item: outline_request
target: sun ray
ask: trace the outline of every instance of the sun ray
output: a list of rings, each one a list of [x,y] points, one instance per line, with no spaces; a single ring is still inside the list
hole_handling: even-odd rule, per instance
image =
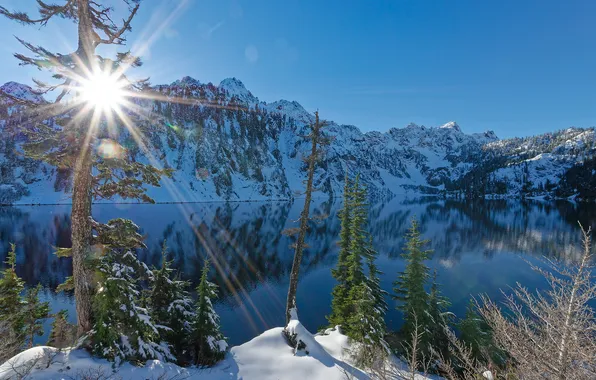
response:
[[[239,291],[242,294],[263,324],[267,325],[265,320],[256,306],[251,300],[249,295],[235,275],[231,274],[233,279],[226,278],[226,286],[237,299],[239,303],[242,303],[242,299],[235,294]],[[249,270],[253,272],[261,283],[268,285],[264,278],[258,272],[252,262],[243,255],[241,251],[235,243],[228,237],[228,243],[232,247],[235,254],[242,259]],[[145,153],[149,153],[147,148],[142,144],[141,140],[129,119],[123,114],[119,117],[123,119],[125,125],[137,143],[141,142],[142,149]],[[164,178],[164,184],[174,199],[182,202],[184,199],[179,190],[174,186],[169,178]],[[189,224],[191,223],[190,213],[184,203],[179,203],[179,208]],[[210,256],[220,274],[224,277],[224,269],[215,256],[209,251]],[[266,286],[267,290],[271,295],[273,300],[279,305],[283,307],[283,303],[270,286]],[[132,102],[129,107],[138,115],[142,115],[142,108]],[[198,231],[194,231],[201,240],[203,245],[205,243],[201,236],[198,235]],[[150,160],[153,164],[158,164],[151,155]]]
[[[125,74],[131,66],[131,62],[123,62],[118,65],[108,59],[101,64],[96,62],[91,67],[80,62],[76,65],[80,71],[76,72],[66,67],[62,68],[61,73],[70,79],[65,88],[74,95],[62,111],[78,110],[70,121],[74,125],[85,123],[86,133],[80,151],[81,156],[88,154],[88,149],[96,149],[96,154],[111,156],[116,153],[115,143],[103,141],[96,146],[94,142],[104,122],[109,136],[118,139],[116,124],[122,124],[150,164],[159,169],[164,167],[156,158],[155,153],[130,117],[129,113],[138,116],[151,125],[157,120],[161,125],[166,125],[166,119],[149,111],[150,116],[142,106],[143,100],[154,100],[172,103],[187,104],[199,104],[206,107],[250,111],[241,105],[224,105],[205,99],[193,99],[167,96],[156,91],[134,91],[134,83],[127,79]],[[192,229],[223,281],[224,285],[235,300],[253,329],[258,330],[254,316],[266,327],[267,323],[251,298],[249,292],[236,274],[232,272],[228,262],[212,248],[194,225]],[[185,198],[180,189],[172,179],[164,177],[161,182],[174,201],[177,201],[183,216],[187,223],[192,226],[189,206],[183,203]],[[165,29],[175,18],[187,2],[184,1],[146,38],[142,44],[135,47],[135,52],[144,53]],[[223,235],[223,242],[230,248],[229,252],[241,259],[248,271],[256,275],[257,281],[266,283],[254,265],[228,233]],[[57,113],[59,109],[57,105],[47,105],[48,109]],[[281,304],[276,294],[268,287],[276,303]]]
[[[235,275],[227,272],[217,256],[209,248],[207,243],[197,229],[193,228],[193,231],[203,246],[221,277],[229,290],[243,310],[251,325],[256,329],[256,326],[244,304],[243,299],[248,303],[263,325],[267,327],[267,324],[257,307],[251,299],[249,294]],[[118,116],[126,128],[145,155],[149,162],[156,167],[161,167],[161,165],[155,158],[143,141],[130,119],[121,109],[117,109]],[[173,197],[181,202],[184,198],[182,197],[180,192],[169,178],[163,178],[162,182]],[[177,204],[188,224],[192,223],[188,209],[188,205],[184,203]],[[249,268],[256,272],[253,265],[234,247],[234,251],[241,259],[247,263]]]

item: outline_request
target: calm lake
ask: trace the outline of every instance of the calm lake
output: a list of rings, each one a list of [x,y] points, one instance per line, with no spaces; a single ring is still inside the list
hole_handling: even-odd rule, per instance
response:
[[[431,199],[425,201],[397,198],[385,203],[370,204],[369,227],[379,254],[378,265],[383,272],[382,283],[385,290],[391,292],[393,282],[405,265],[401,255],[405,233],[413,216],[419,219],[424,237],[430,240],[429,247],[435,251],[428,265],[437,271],[442,290],[452,303],[451,311],[462,317],[470,297],[483,293],[500,300],[502,291],[518,282],[531,288],[543,288],[546,284],[522,259],[533,261],[542,256],[571,260],[579,254],[580,235],[577,220],[585,226],[596,226],[596,205],[565,202],[509,201],[487,201],[475,203]],[[139,252],[140,259],[150,265],[160,265],[162,241],[166,238],[171,259],[187,280],[198,281],[204,258],[212,255],[218,266],[212,270],[212,280],[219,285],[220,297],[216,304],[224,332],[232,345],[242,344],[270,327],[283,325],[288,279],[293,257],[290,238],[282,234],[283,229],[296,226],[303,200],[292,203],[238,203],[131,205],[94,205],[94,219],[104,222],[115,217],[130,218],[142,228],[148,249]],[[52,291],[71,273],[70,259],[58,259],[52,254],[53,246],[70,246],[70,206],[53,206],[0,207],[0,257],[4,260],[11,241],[18,245],[18,274],[30,285],[41,283],[44,288],[43,299],[50,300],[53,311],[68,309],[72,320],[74,316],[73,297],[68,294],[56,294]],[[330,311],[331,292],[334,282],[330,272],[337,260],[337,243],[340,227],[337,215],[342,201],[314,203],[312,213],[329,215],[327,219],[313,225],[307,239],[309,247],[304,255],[298,294],[299,317],[312,333],[327,323],[325,317]],[[390,328],[400,327],[400,315],[394,308],[395,302],[389,299],[390,309],[386,319]],[[45,343],[45,337],[41,337],[38,343]]]

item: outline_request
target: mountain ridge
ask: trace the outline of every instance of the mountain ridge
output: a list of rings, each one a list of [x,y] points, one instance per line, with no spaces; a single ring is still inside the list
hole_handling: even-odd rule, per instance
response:
[[[155,94],[155,99],[134,99],[152,121],[149,137],[155,155],[175,171],[171,184],[161,188],[149,188],[148,194],[158,201],[267,200],[292,199],[302,191],[306,171],[301,159],[308,153],[308,142],[300,137],[306,134],[315,117],[295,101],[281,100],[269,103],[259,100],[236,78],[226,78],[216,85],[186,76],[169,84],[151,86],[148,95]],[[515,151],[522,149],[525,139],[499,140],[494,131],[466,134],[456,122],[452,121],[437,127],[428,127],[411,123],[403,128],[391,128],[384,132],[373,131],[363,132],[355,126],[330,122],[324,133],[334,139],[314,173],[318,197],[332,197],[341,195],[345,174],[352,176],[358,173],[373,195],[390,197],[400,194],[422,195],[427,194],[451,196],[480,195],[516,196],[528,191],[528,183],[536,184],[537,191],[545,165],[549,165],[551,183],[558,182],[569,169],[593,152],[594,129],[570,129],[566,140],[557,141],[557,147],[537,144],[538,149],[516,160]],[[0,144],[0,203],[67,203],[70,177],[46,165],[15,155],[14,151],[20,142],[18,135],[11,135]],[[0,128],[7,132],[7,126],[16,124],[21,110],[5,98],[0,101]],[[31,87],[10,82],[0,88],[12,95],[41,101]],[[125,131],[118,137],[122,145],[129,146],[131,137]],[[138,149],[130,149],[131,159],[146,160]],[[525,184],[512,186],[520,175],[514,169],[520,165]],[[472,188],[466,187],[467,183],[476,183],[480,177],[485,178]],[[503,167],[493,167],[495,162],[502,162]],[[485,187],[481,195],[478,186]]]

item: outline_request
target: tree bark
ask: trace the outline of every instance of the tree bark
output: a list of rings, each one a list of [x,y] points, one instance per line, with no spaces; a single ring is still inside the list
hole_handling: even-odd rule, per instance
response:
[[[304,246],[305,236],[308,228],[309,212],[313,188],[314,171],[317,153],[317,147],[320,129],[319,116],[317,111],[315,114],[316,120],[311,132],[312,145],[310,157],[308,159],[308,175],[305,196],[304,208],[301,213],[300,220],[300,225],[298,237],[296,244],[295,253],[290,277],[290,281],[286,309],[286,326],[291,318],[291,309],[297,309],[296,302],[296,297],[299,274]]]
[[[86,149],[77,161],[74,174],[74,179],[71,214],[71,225],[73,273],[77,319],[77,330],[79,336],[89,331],[92,326],[92,310],[91,306],[92,290],[92,286],[85,263],[90,251],[91,225],[90,221],[91,213],[91,153],[89,149]]]
[[[77,332],[79,336],[84,334],[92,329],[92,286],[89,274],[85,264],[90,253],[91,227],[91,196],[92,180],[91,171],[92,167],[91,156],[91,148],[92,136],[84,137],[89,133],[93,133],[90,114],[81,118],[81,122],[74,126],[79,136],[80,153],[75,163],[73,188],[72,193],[71,226],[72,254],[74,288],[77,318]],[[91,71],[91,64],[95,49],[93,42],[93,28],[89,16],[89,0],[78,0],[78,44],[77,55],[81,62],[81,66],[78,75],[87,76],[87,71]]]

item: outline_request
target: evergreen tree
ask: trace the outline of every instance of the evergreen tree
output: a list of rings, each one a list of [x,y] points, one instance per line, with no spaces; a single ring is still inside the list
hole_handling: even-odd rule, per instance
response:
[[[43,336],[43,326],[42,321],[49,317],[49,302],[39,302],[39,292],[41,288],[41,284],[37,286],[28,289],[24,298],[22,313],[23,315],[24,331],[28,341],[28,347],[32,348],[35,336]]]
[[[369,237],[368,245],[365,251],[365,256],[368,269],[368,273],[367,282],[368,286],[371,290],[371,292],[374,297],[376,314],[382,315],[383,321],[385,315],[388,310],[388,306],[385,297],[388,293],[381,288],[380,280],[380,276],[382,273],[377,267],[375,263],[378,254],[374,249],[372,239],[372,237]],[[387,329],[384,327],[383,332]]]
[[[168,342],[179,363],[185,363],[189,359],[185,356],[189,343],[189,336],[192,330],[191,323],[195,316],[193,309],[193,302],[187,290],[189,286],[188,282],[180,280],[175,272],[171,267],[171,261],[167,261],[167,248],[164,240],[162,251],[162,263],[161,268],[152,270],[153,275],[151,280],[147,305],[152,319],[159,331],[162,340]]]
[[[175,360],[165,342],[161,342],[159,331],[150,317],[149,311],[141,306],[141,287],[138,280],[150,278],[152,274],[145,264],[141,263],[134,252],[134,248],[144,246],[141,236],[138,232],[138,226],[127,220],[118,219],[108,222],[111,231],[104,233],[105,251],[97,264],[98,289],[94,297],[93,308],[95,321],[91,335],[94,354],[112,361],[118,366],[123,360],[135,362],[142,362],[149,359]]]
[[[485,334],[482,326],[484,323],[477,311],[473,301],[471,300],[467,307],[465,317],[457,326],[460,333],[460,340],[469,347],[474,358],[479,360],[482,356],[482,348],[485,342]]]
[[[364,365],[369,365],[372,358],[368,356],[365,351],[373,352],[372,348],[387,347],[384,338],[386,327],[384,319],[387,309],[387,305],[384,297],[386,293],[381,289],[379,276],[381,273],[376,266],[375,262],[377,254],[372,245],[372,240],[366,229],[367,219],[366,189],[361,185],[359,176],[357,176],[352,186],[346,178],[344,207],[341,213],[342,227],[340,245],[340,255],[337,268],[333,272],[334,277],[339,281],[333,291],[332,315],[327,319],[334,325],[341,325],[345,334],[362,344],[363,350],[357,355]],[[365,264],[369,273],[365,274]]]
[[[362,261],[367,247],[367,240],[366,221],[367,217],[366,198],[366,190],[360,186],[360,182],[359,175],[357,175],[352,192],[352,200],[351,204],[352,210],[349,227],[350,239],[348,259],[347,278],[348,289],[352,289],[365,280],[363,265]],[[354,299],[353,294],[349,298]]]
[[[135,254],[131,250],[123,254],[112,249],[102,257],[99,266],[99,279],[98,289],[94,299],[94,310],[95,324],[92,332],[93,350],[95,355],[106,358],[118,365],[124,360],[135,362],[142,362],[149,359],[170,360],[174,359],[166,343],[160,343],[160,333],[150,317],[147,309],[140,306],[140,287],[137,281],[140,264]]]
[[[356,364],[365,368],[370,367],[379,353],[388,351],[388,346],[384,339],[386,332],[385,316],[387,311],[387,305],[384,298],[386,293],[381,289],[379,276],[381,273],[377,268],[374,262],[377,256],[377,254],[372,247],[372,241],[370,241],[365,251],[365,255],[368,268],[368,275],[365,280],[360,283],[353,288],[353,298],[354,312],[350,316],[349,320],[350,332],[350,337],[360,343],[360,345],[355,355]]]
[[[490,327],[483,317],[479,314],[476,305],[471,299],[466,310],[465,318],[458,323],[457,328],[459,331],[459,338],[471,352],[472,358],[477,360],[481,363],[493,363],[499,366],[504,366],[507,356],[505,352],[496,346],[493,337],[493,333]]]
[[[332,314],[328,319],[332,325],[341,325],[345,334],[352,337],[352,324],[354,320],[355,306],[354,300],[359,299],[365,290],[361,285],[367,281],[364,271],[363,260],[367,246],[366,220],[367,216],[366,203],[366,190],[360,186],[359,174],[349,190],[348,195],[343,195],[349,200],[342,212],[342,231],[340,237],[340,256],[338,260],[338,266],[333,273],[338,282],[333,291]]]
[[[208,276],[210,267],[208,259],[206,260],[198,287],[197,286],[198,299],[196,303],[195,316],[192,327],[192,337],[193,357],[196,365],[203,366],[211,366],[224,358],[227,347],[227,343],[224,336],[220,331],[219,317],[213,308],[212,302],[217,296],[216,285],[208,281]]]
[[[5,360],[15,355],[24,345],[26,337],[24,333],[24,318],[22,310],[23,304],[20,295],[24,288],[24,282],[16,275],[16,250],[15,245],[11,243],[11,249],[8,253],[6,263],[8,267],[2,271],[2,275],[0,278],[0,341],[2,341],[0,356],[0,360]]]
[[[335,269],[332,269],[332,276],[336,279],[337,283],[332,292],[332,308],[331,315],[327,316],[328,321],[332,327],[339,325],[345,326],[349,316],[348,312],[349,302],[348,297],[349,291],[347,283],[348,273],[348,260],[350,245],[350,229],[352,194],[352,186],[346,172],[343,199],[343,207],[339,214],[341,222],[338,261]]]
[[[61,349],[69,347],[74,343],[76,331],[74,326],[68,322],[68,314],[67,310],[62,310],[54,315],[54,319],[47,344],[49,346]]]
[[[417,219],[412,219],[411,226],[406,234],[407,242],[402,255],[406,262],[406,267],[404,272],[400,273],[398,278],[394,283],[394,298],[400,302],[396,308],[403,313],[403,324],[401,330],[402,337],[408,339],[415,330],[416,323],[423,328],[423,334],[420,342],[422,347],[427,347],[430,339],[429,334],[427,334],[429,323],[429,301],[428,303],[429,296],[425,290],[424,287],[429,278],[429,269],[423,262],[429,258],[430,250],[424,250],[424,246],[429,242],[426,240],[421,240]]]
[[[112,81],[115,87],[125,87],[131,93],[144,88],[148,84],[144,81],[134,83],[125,78],[124,74],[129,68],[141,65],[140,59],[127,52],[117,53],[114,60],[107,59],[97,54],[96,49],[101,45],[125,45],[125,34],[131,30],[131,23],[140,6],[140,0],[122,0],[128,7],[129,12],[120,25],[115,24],[112,6],[89,0],[63,0],[61,4],[52,4],[41,1],[36,1],[39,17],[31,17],[25,12],[11,11],[0,5],[0,14],[24,25],[46,26],[51,19],[67,19],[77,24],[78,44],[76,51],[65,54],[54,53],[44,48],[17,38],[24,48],[30,51],[31,55],[15,54],[21,65],[30,65],[42,70],[49,70],[56,82],[47,84],[35,79],[39,95],[55,90],[59,92],[53,104],[39,104],[15,98],[8,94],[0,94],[28,107],[27,117],[20,126],[28,141],[22,148],[28,157],[40,160],[69,171],[73,174],[71,221],[72,250],[61,252],[72,255],[73,277],[69,280],[75,294],[78,332],[83,334],[92,328],[92,300],[94,283],[91,277],[92,269],[85,266],[91,256],[92,234],[91,205],[93,197],[110,199],[115,196],[151,201],[145,193],[144,184],[159,185],[159,177],[171,173],[136,161],[120,145],[110,151],[120,151],[119,157],[108,157],[98,148],[101,138],[110,133],[103,122],[105,110],[100,110],[85,97],[85,82],[104,80]],[[137,138],[145,133],[145,122],[134,122],[134,134]],[[131,125],[132,112],[118,113],[122,124]],[[71,93],[75,94],[67,104],[61,101]]]
[[[447,328],[449,324],[449,314],[446,312],[450,304],[448,299],[440,294],[439,286],[436,280],[437,273],[435,269],[433,276],[433,280],[429,296],[429,309],[428,314],[430,323],[428,332],[431,344],[434,350],[442,355],[443,358],[448,358],[449,352],[449,339],[447,331]]]

